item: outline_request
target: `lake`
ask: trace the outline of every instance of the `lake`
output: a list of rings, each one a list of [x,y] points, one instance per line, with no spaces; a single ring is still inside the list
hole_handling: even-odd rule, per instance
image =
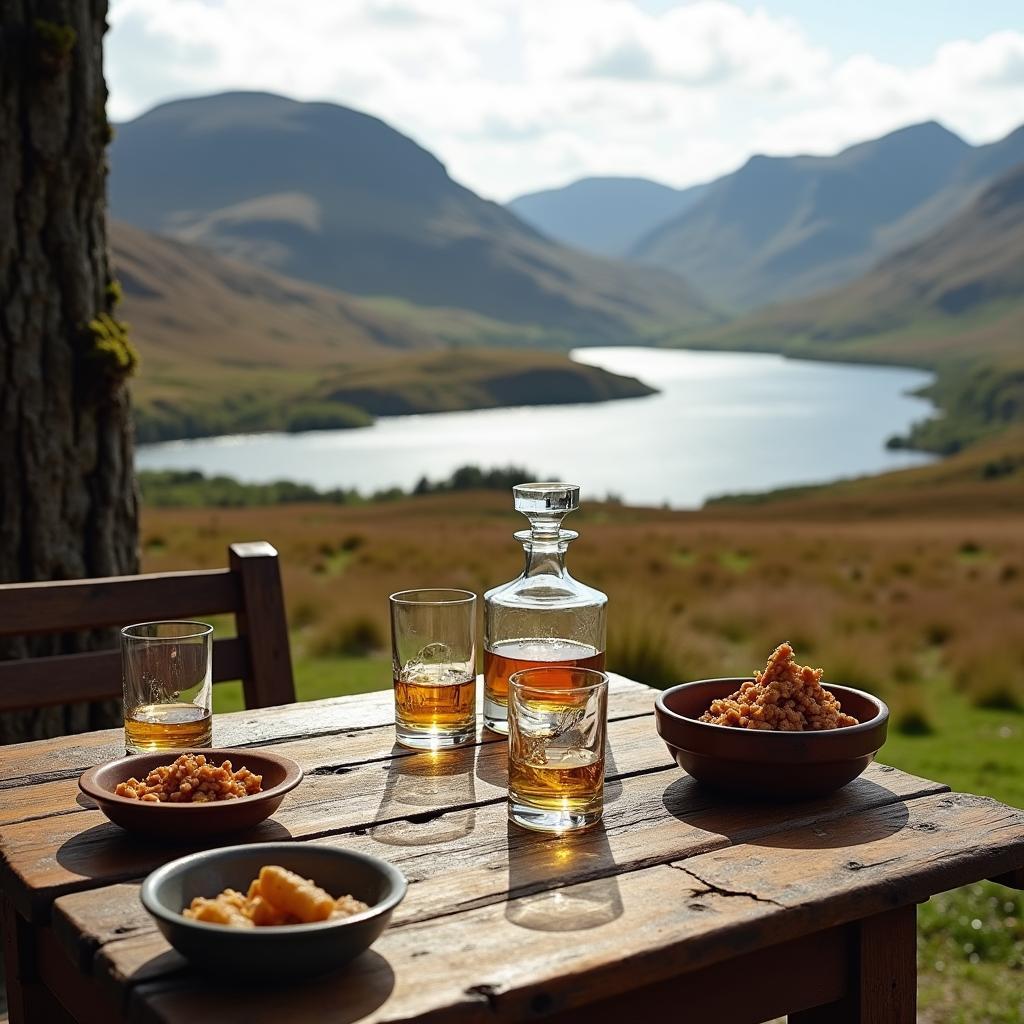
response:
[[[630,503],[696,507],[713,495],[827,481],[921,464],[931,459],[922,453],[886,450],[885,441],[931,413],[932,404],[910,393],[933,380],[929,373],[908,369],[793,360],[770,354],[717,353],[626,347],[576,349],[574,359],[638,378],[660,390],[654,396],[588,405],[528,407],[382,418],[370,428],[290,434],[241,435],[140,446],[136,460],[139,469],[195,469],[254,482],[288,479],[325,488],[354,487],[365,493],[397,485],[409,490],[423,474],[438,480],[465,463],[489,467],[514,463],[532,469],[541,478],[565,478],[581,484],[584,499],[614,494]]]

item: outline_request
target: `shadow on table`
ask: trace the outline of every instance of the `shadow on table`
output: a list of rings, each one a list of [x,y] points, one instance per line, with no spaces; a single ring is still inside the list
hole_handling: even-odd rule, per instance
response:
[[[170,1007],[177,1003],[194,1010],[201,1002],[204,1021],[237,1019],[239,999],[258,991],[261,1012],[267,1017],[285,1022],[297,1019],[313,1019],[318,1015],[332,1024],[349,1024],[363,1019],[382,1005],[394,990],[395,976],[388,960],[372,950],[368,950],[349,964],[331,973],[284,984],[280,975],[241,977],[234,981],[225,981],[220,973],[215,979],[187,966],[187,962],[174,951],[163,953],[141,964],[133,974],[133,979],[140,987],[140,994],[150,1006]],[[148,980],[160,986],[148,997],[144,986]]]
[[[383,794],[375,819],[385,821],[371,830],[372,838],[383,844],[397,846],[417,846],[453,841],[472,833],[475,823],[475,765],[478,747],[469,746],[447,750],[424,751],[408,756],[394,756],[388,765]],[[392,753],[407,755],[407,749],[395,743]]]
[[[82,877],[105,877],[113,881],[136,877],[147,872],[174,856],[222,845],[290,840],[293,834],[285,827],[270,818],[255,827],[225,836],[207,837],[199,842],[165,837],[152,837],[128,831],[108,822],[92,826],[67,840],[56,850],[56,860],[66,870]]]
[[[663,795],[664,807],[676,818],[691,826],[726,837],[732,844],[795,849],[829,848],[858,845],[886,838],[902,830],[910,819],[906,802],[886,788],[861,777],[830,796],[791,802],[754,801],[707,788],[686,775],[668,786]]]
[[[603,823],[583,832],[549,836],[525,830],[508,822],[509,900],[505,907],[505,916],[513,924],[532,930],[554,932],[586,930],[611,922],[623,914],[623,907],[616,875],[616,868]],[[553,883],[565,887],[551,889]]]
[[[508,773],[508,742],[506,737],[484,728],[480,734],[486,742],[479,746],[476,762],[476,776],[483,782],[500,790],[507,789]]]

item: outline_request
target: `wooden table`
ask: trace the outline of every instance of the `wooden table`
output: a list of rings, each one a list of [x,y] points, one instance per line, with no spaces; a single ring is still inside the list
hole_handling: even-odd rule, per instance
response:
[[[652,689],[614,677],[610,705],[608,776],[604,825],[587,833],[562,839],[525,833],[506,823],[506,743],[486,732],[475,746],[442,755],[416,754],[394,746],[390,692],[221,716],[214,727],[217,745],[269,745],[303,764],[307,779],[248,840],[312,840],[370,852],[398,864],[411,884],[390,928],[369,952],[334,976],[290,986],[285,976],[258,990],[206,981],[168,947],[138,903],[138,879],[182,850],[134,839],[77,799],[76,777],[84,768],[122,753],[119,731],[0,748],[0,839],[11,1022],[116,1021],[181,1022],[523,1021],[542,1018],[568,1022],[620,1021],[667,1009],[672,1020],[757,1021],[790,1012],[790,1022],[909,1024],[915,1019],[915,905],[938,891],[996,875],[1013,884],[1024,880],[1024,812],[877,764],[833,798],[785,806],[724,801],[702,790],[671,763],[654,729]]]

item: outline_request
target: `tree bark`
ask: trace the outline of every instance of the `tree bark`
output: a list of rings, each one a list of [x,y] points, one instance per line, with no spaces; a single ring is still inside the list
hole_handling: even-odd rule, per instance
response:
[[[106,147],[110,139],[102,64],[102,38],[106,28],[106,0],[0,0],[0,455],[0,582],[63,579],[137,572],[137,498],[134,481],[131,414],[126,381],[136,360],[115,309],[120,292],[110,272],[106,231]],[[0,741],[7,742],[118,723],[116,702],[0,715]],[[107,633],[0,641],[0,657],[20,657],[91,649],[111,643]]]

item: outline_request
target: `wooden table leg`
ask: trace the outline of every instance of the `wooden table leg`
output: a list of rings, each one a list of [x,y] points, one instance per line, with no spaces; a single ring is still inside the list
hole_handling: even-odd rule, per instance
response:
[[[7,899],[0,901],[0,927],[3,937],[8,1013],[10,1024],[36,1024],[41,1021],[50,1024],[74,1024],[72,1019],[38,977],[35,964],[35,947],[30,926],[17,912]]]
[[[916,1017],[916,905],[912,904],[862,920],[854,926],[851,941],[851,964],[849,990],[844,998],[835,1002],[788,1015],[789,1024],[914,1024]]]

